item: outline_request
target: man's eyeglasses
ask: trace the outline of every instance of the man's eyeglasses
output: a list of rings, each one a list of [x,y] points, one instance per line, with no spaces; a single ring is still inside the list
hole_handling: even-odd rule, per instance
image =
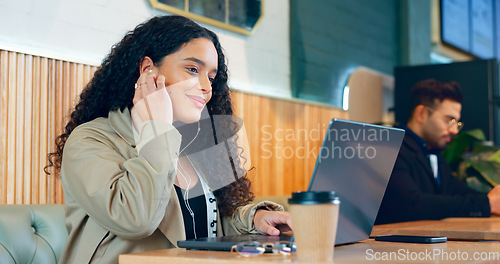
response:
[[[267,252],[270,253],[280,253],[283,255],[288,255],[291,253],[296,251],[295,243],[287,242],[268,243],[250,242],[243,242],[231,247],[231,252],[235,252],[244,257],[251,257],[255,256],[260,255]]]
[[[459,131],[463,128],[464,124],[462,122],[458,121],[454,118],[450,117],[447,117],[451,119],[448,122],[449,129],[450,128],[455,126],[455,125],[457,126],[457,130]],[[432,113],[437,113],[443,116],[445,116],[444,115],[440,113],[428,106],[424,106],[426,109]]]

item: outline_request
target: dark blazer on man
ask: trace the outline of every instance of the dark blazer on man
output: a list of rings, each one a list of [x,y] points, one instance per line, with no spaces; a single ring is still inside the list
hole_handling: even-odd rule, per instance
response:
[[[418,145],[415,133],[406,133],[400,152],[397,159],[375,223],[380,224],[418,220],[432,220],[450,217],[486,217],[491,215],[487,194],[477,192],[469,188],[454,176],[442,155],[438,155],[438,164],[440,179],[439,185],[434,177],[429,160],[423,152],[422,147]]]

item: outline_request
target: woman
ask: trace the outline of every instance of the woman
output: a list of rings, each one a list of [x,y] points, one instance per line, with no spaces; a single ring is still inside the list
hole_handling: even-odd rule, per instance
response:
[[[178,240],[195,237],[257,232],[275,235],[280,233],[276,226],[291,225],[290,216],[278,205],[271,203],[250,204],[253,198],[250,188],[250,181],[245,177],[237,177],[226,186],[213,188],[213,183],[221,180],[206,178],[206,171],[215,171],[217,167],[205,168],[200,161],[212,155],[200,150],[200,146],[207,146],[207,132],[217,133],[216,129],[207,129],[217,123],[225,123],[222,135],[226,142],[235,142],[237,125],[231,118],[215,121],[214,116],[233,114],[227,83],[227,73],[224,55],[216,34],[179,15],[153,18],[131,31],[113,48],[83,92],[63,132],[56,140],[57,150],[49,155],[49,166],[53,166],[60,175],[67,208],[66,221],[69,237],[59,263],[116,263],[120,254],[175,247]],[[237,155],[229,158],[233,174],[244,161]],[[184,126],[189,133],[181,135],[173,124],[193,124]],[[201,116],[207,111],[211,122],[200,122]],[[199,196],[188,195],[198,189]]]

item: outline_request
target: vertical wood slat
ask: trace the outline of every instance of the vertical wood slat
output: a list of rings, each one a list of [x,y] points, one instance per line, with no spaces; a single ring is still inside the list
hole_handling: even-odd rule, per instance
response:
[[[43,171],[48,153],[54,151],[54,138],[61,133],[63,125],[68,119],[69,112],[77,101],[77,97],[93,75],[97,67],[0,50],[0,204],[41,203],[63,203],[63,193],[58,179],[53,176],[47,176]],[[235,110],[235,114],[243,118],[250,147],[251,161],[255,169],[250,173],[255,195],[281,195],[305,189],[314,168],[315,160],[328,124],[332,117],[347,118],[346,112],[333,108],[276,99],[234,91],[232,97]],[[314,130],[319,135],[314,137],[308,136],[292,135],[293,140],[285,137],[290,133],[300,133],[308,133]],[[316,151],[315,155],[308,155],[310,150]]]
[[[48,112],[46,128],[47,128],[47,148],[48,152],[52,152],[54,149],[54,136],[55,132],[53,128],[53,125],[56,119],[55,116],[55,108],[57,103],[55,99],[55,94],[54,92],[56,84],[56,65],[57,61],[51,59],[49,62],[48,76],[49,75],[48,81],[47,92],[47,97],[48,105],[47,112]],[[53,203],[53,199],[54,195],[53,191],[51,187],[54,180],[54,176],[53,175],[54,171],[52,168],[50,171],[51,175],[47,176],[44,188],[47,196],[43,198],[46,200],[46,203]]]
[[[62,110],[64,102],[63,99],[63,82],[64,80],[63,61],[56,61],[54,71],[55,75],[53,89],[52,87],[51,91],[54,104],[51,104],[53,111],[50,115],[55,119],[51,124],[51,128],[53,132],[49,141],[50,143],[54,142],[55,137],[61,133],[60,127],[63,121],[62,114]],[[55,203],[57,198],[57,185],[56,177],[49,177],[49,191],[52,195],[49,196],[49,203]],[[53,147],[50,149],[53,150]]]
[[[22,87],[24,90],[23,105],[22,105],[24,112],[23,123],[24,135],[23,139],[24,147],[22,154],[24,159],[23,162],[23,184],[22,188],[24,193],[23,198],[23,203],[31,203],[32,195],[32,176],[31,172],[32,162],[32,158],[31,160],[33,150],[32,139],[32,123],[33,115],[32,111],[33,103],[32,105],[33,91],[33,57],[30,55],[25,55],[24,59],[25,63],[24,69],[24,73],[19,74],[24,77],[24,87]]]
[[[41,122],[40,126],[41,154],[40,167],[44,167],[47,161],[43,158],[50,152],[52,148],[50,147],[52,144],[50,134],[52,131],[50,129],[50,105],[51,101],[50,100],[49,89],[52,85],[53,76],[53,72],[51,69],[53,68],[54,60],[50,60],[44,57],[43,61],[41,88]],[[48,183],[48,179],[54,176],[47,176],[44,174],[40,174],[40,203],[47,203],[48,201],[49,194],[47,190]]]
[[[16,167],[15,160],[16,151],[15,153],[16,140],[15,136],[16,136],[16,121],[15,117],[16,109],[16,93],[14,89],[10,89],[10,87],[16,87],[16,76],[17,62],[15,53],[9,53],[8,58],[9,62],[8,73],[9,73],[8,80],[8,100],[7,121],[7,125],[6,129],[8,130],[6,139],[7,149],[7,160],[6,164],[7,168],[7,186],[8,190],[7,195],[7,203],[14,203],[16,200],[16,187],[15,183]]]
[[[17,53],[16,85],[17,83],[16,90],[17,94],[16,103],[16,126],[15,124],[16,132],[16,143],[15,147],[16,149],[15,153],[16,158],[15,162],[16,166],[15,173],[16,199],[22,203],[24,197],[23,193],[24,173],[24,157],[23,153],[24,139],[24,102],[25,98],[24,93],[24,84],[25,86],[24,78],[25,54]]]
[[[8,154],[7,151],[7,125],[8,103],[8,84],[9,76],[8,72],[9,60],[8,62],[9,54],[7,51],[0,50],[0,185],[3,186],[3,190],[0,193],[0,204],[3,204],[7,203],[7,192],[8,180],[7,163]]]
[[[41,90],[40,92],[42,82],[41,77],[41,57],[34,57],[33,60],[33,94],[31,102],[32,102],[32,136],[31,134],[32,142],[32,151],[31,155],[32,160],[31,171],[32,179],[31,186],[31,190],[32,194],[30,203],[35,204],[39,204],[40,176],[42,173],[40,170],[39,161],[41,160],[40,149],[40,136],[41,128],[40,130],[41,104]]]

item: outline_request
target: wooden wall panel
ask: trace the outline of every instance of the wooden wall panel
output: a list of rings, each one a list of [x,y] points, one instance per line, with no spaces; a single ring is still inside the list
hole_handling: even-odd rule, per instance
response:
[[[63,193],[58,179],[52,176],[47,176],[43,169],[46,165],[46,158],[48,153],[53,150],[55,136],[60,133],[65,116],[73,106],[76,97],[96,69],[95,67],[24,54],[0,50],[0,204],[27,204],[50,203],[63,203]]]
[[[42,169],[46,166],[47,153],[53,150],[55,137],[62,131],[62,127],[85,84],[91,79],[97,67],[13,52],[0,50],[0,204],[16,204],[63,203],[63,193],[58,179],[52,176],[47,176]],[[266,97],[241,92],[233,91],[232,98],[235,109],[235,114],[243,118],[250,146],[251,159],[254,169],[251,174],[255,195],[276,195],[289,194],[293,191],[303,190],[307,187],[328,122],[333,118],[347,118],[347,113],[334,108]]]
[[[232,92],[232,99],[235,106],[235,114],[243,118],[250,146],[251,160],[255,170],[251,175],[255,195],[287,195],[294,191],[304,191],[307,187],[314,168],[315,162],[329,122],[333,117],[347,119],[347,113],[334,108],[316,105],[270,98],[239,92]]]

